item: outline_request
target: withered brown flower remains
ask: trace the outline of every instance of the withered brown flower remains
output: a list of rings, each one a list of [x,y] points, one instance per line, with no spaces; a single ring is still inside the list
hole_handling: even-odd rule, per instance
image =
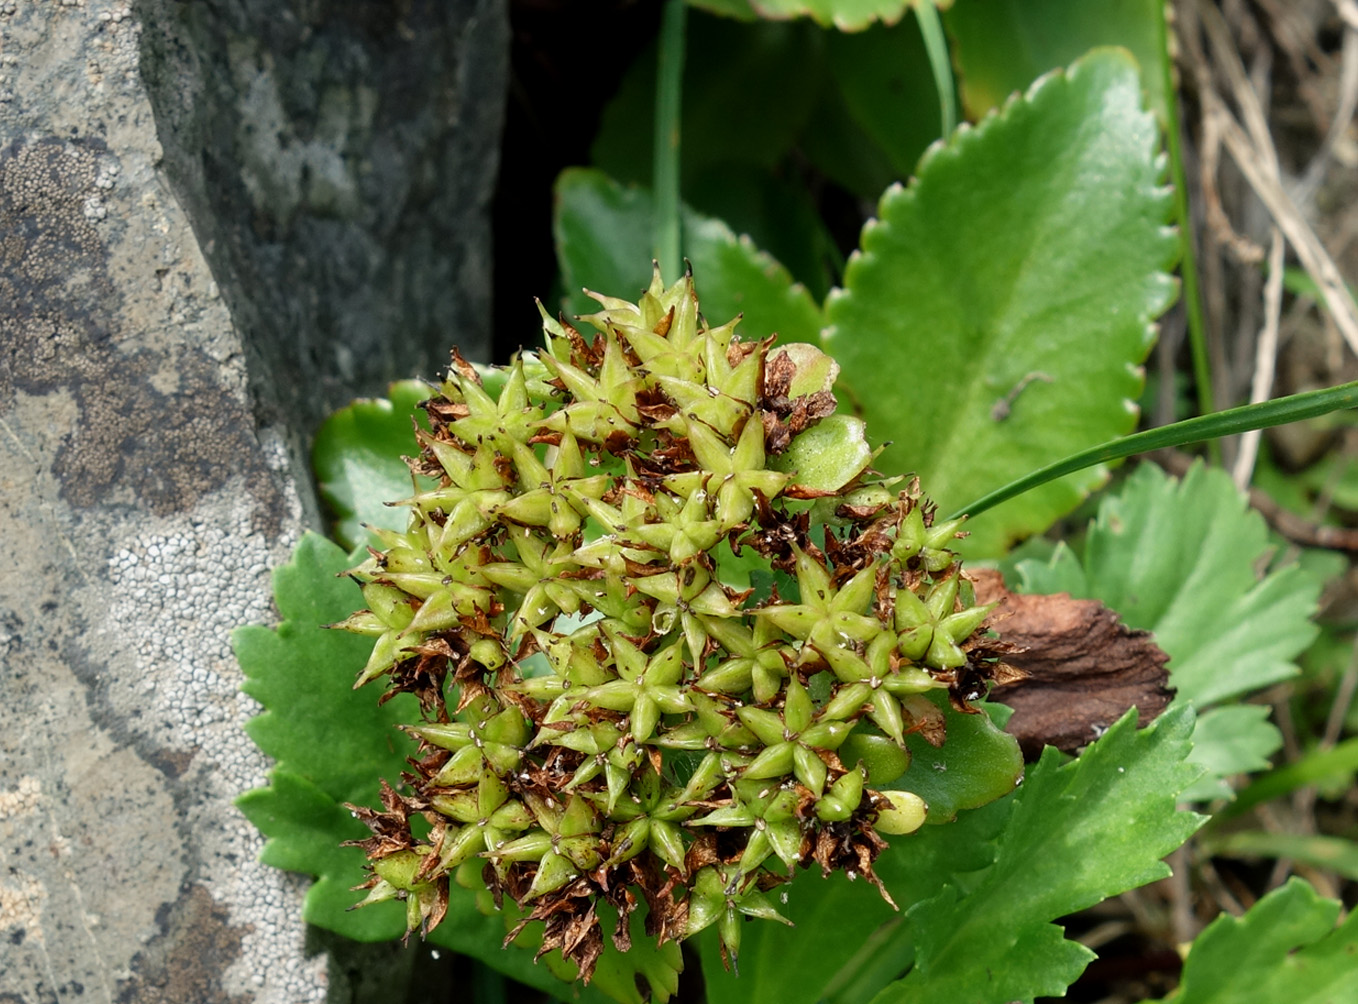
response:
[[[712,328],[701,318],[691,275],[666,289],[657,274],[637,305],[601,296],[592,339],[543,312],[547,349],[484,377],[457,354],[447,380],[425,407],[430,425],[411,470],[438,483],[411,498],[408,530],[380,533],[385,547],[353,571],[369,607],[338,626],[376,639],[359,685],[386,675],[388,693],[416,693],[425,719],[407,728],[422,744],[402,791],[384,787],[384,811],[355,809],[374,832],[362,845],[373,868],[366,903],[399,897],[408,903],[408,928],[429,931],[443,918],[453,880],[518,904],[516,927],[543,922],[542,953],[558,948],[587,982],[604,947],[603,903],[619,917],[610,934],[620,950],[630,946],[630,914],[645,901],[645,931],[677,956],[676,942],[714,923],[733,958],[745,915],[781,920],[767,892],[810,863],[877,881],[872,867],[886,834],[910,833],[924,822],[925,804],[909,792],[882,790],[907,769],[906,733],[943,742],[943,715],[923,693],[945,687],[961,707],[990,673],[982,607],[950,548],[958,524],[937,524],[917,485],[874,479],[860,421],[834,415],[834,362],[813,346],[740,341],[735,322]],[[427,836],[411,830],[414,816],[428,821]]]

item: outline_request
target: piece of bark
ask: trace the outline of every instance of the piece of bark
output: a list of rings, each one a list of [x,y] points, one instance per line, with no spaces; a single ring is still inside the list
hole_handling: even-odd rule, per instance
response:
[[[1002,661],[1026,674],[1021,680],[996,685],[990,697],[1014,709],[1006,730],[1017,738],[1026,758],[1035,759],[1045,744],[1073,753],[1096,739],[1134,705],[1144,725],[1164,711],[1173,693],[1166,687],[1168,655],[1156,645],[1150,632],[1126,628],[1114,612],[1096,600],[1073,599],[1069,594],[1019,595],[1008,591],[998,571],[986,570],[972,573],[978,603],[998,602],[987,623],[1007,647]]]

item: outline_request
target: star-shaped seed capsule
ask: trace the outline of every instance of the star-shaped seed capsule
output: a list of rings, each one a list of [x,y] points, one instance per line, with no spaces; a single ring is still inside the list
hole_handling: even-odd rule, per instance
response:
[[[792,774],[818,798],[822,795],[829,769],[822,752],[828,753],[837,749],[853,730],[853,723],[829,719],[818,713],[805,688],[795,676],[788,681],[782,714],[752,706],[737,709],[738,718],[760,739],[764,747],[745,770],[742,776],[749,779],[778,778]]]
[[[730,446],[704,423],[690,418],[685,421],[689,444],[702,469],[697,472],[677,474],[666,479],[666,486],[683,495],[690,496],[701,489],[714,499],[716,519],[724,532],[746,524],[755,509],[755,491],[770,499],[776,497],[792,476],[765,468],[763,428],[759,421],[746,421],[734,446]]]
[[[800,601],[796,604],[776,604],[753,611],[758,617],[766,618],[790,635],[805,642],[802,661],[809,662],[818,654],[836,673],[857,674],[857,646],[870,641],[882,632],[883,626],[877,618],[866,613],[875,595],[876,569],[870,566],[857,573],[838,589],[833,587],[831,578],[822,561],[800,548],[795,548],[796,572]]]

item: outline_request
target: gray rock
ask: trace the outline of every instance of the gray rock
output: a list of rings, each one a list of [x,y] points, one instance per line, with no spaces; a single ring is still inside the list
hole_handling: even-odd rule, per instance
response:
[[[451,342],[485,346],[489,324],[488,209],[504,83],[508,30],[501,0],[387,4],[293,0],[175,3],[168,0],[0,0],[0,999],[17,1001],[298,1002],[325,998],[326,960],[306,957],[299,905],[305,881],[258,865],[259,836],[231,805],[238,793],[263,782],[268,763],[240,729],[257,708],[241,694],[228,631],[272,618],[267,569],[283,560],[316,509],[304,461],[307,439],[325,411],[396,376],[434,372]]]

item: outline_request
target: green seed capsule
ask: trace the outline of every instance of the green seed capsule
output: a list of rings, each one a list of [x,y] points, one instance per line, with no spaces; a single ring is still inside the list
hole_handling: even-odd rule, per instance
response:
[[[691,937],[712,924],[727,913],[725,892],[721,875],[713,866],[706,866],[697,873],[691,885],[685,937]]]
[[[506,660],[503,648],[498,642],[488,639],[482,639],[472,644],[468,653],[470,658],[491,670],[497,669],[505,664]]]
[[[919,506],[913,506],[903,519],[897,533],[897,539],[892,549],[892,558],[903,565],[920,553],[925,543],[927,533],[923,518],[923,512]]]
[[[733,967],[738,967],[738,958],[744,919],[742,915],[731,909],[727,909],[720,919],[719,924],[719,932],[721,941],[729,956]]]
[[[967,518],[963,516],[931,527],[925,535],[923,544],[925,548],[942,550],[948,548],[956,538],[958,532]]]
[[[872,695],[872,687],[866,681],[843,686],[825,706],[822,712],[824,718],[830,720],[844,720],[855,716]]]
[[[575,864],[566,856],[555,851],[549,851],[542,858],[528,892],[524,897],[525,903],[565,886],[579,875],[579,871]]]
[[[398,890],[409,891],[417,887],[415,876],[424,862],[425,856],[413,850],[403,850],[377,859],[372,862],[373,871],[383,880]]]
[[[809,789],[814,797],[819,798],[823,792],[829,770],[825,763],[816,753],[804,746],[798,744],[793,750],[793,766],[795,775],[799,781]]]
[[[745,772],[746,777],[754,779],[766,779],[782,777],[792,772],[796,751],[803,748],[792,742],[781,742],[774,746],[768,747],[758,754]]]
[[[459,787],[478,783],[486,768],[485,759],[481,750],[474,746],[466,746],[455,753],[432,779],[434,784],[441,787]]]
[[[463,790],[450,795],[440,794],[431,796],[429,800],[431,807],[443,815],[463,823],[473,822],[481,817],[477,804],[477,792],[473,790]]]
[[[814,710],[811,699],[804,686],[794,676],[788,683],[784,717],[785,729],[795,734],[800,733],[810,725]]]
[[[485,849],[486,841],[483,828],[473,823],[464,826],[449,838],[445,838],[440,854],[439,867],[445,870],[459,866],[476,854]]]
[[[363,597],[370,611],[386,626],[398,630],[403,630],[409,626],[415,614],[410,602],[410,596],[404,591],[393,586],[380,583],[369,583],[362,587]]]
[[[746,875],[760,867],[763,863],[774,852],[766,827],[756,828],[750,835],[746,843],[744,851],[738,864],[739,874]]]
[[[528,724],[523,715],[518,709],[510,707],[488,720],[479,732],[484,741],[511,746],[521,746],[527,741],[529,734]]]
[[[918,795],[905,791],[889,790],[876,793],[882,800],[874,826],[879,832],[894,835],[902,835],[912,833],[922,827],[927,815],[927,804]]]
[[[852,769],[836,780],[824,797],[817,802],[815,808],[818,817],[827,822],[841,822],[850,818],[861,802],[864,785],[864,771],[860,769]]]
[[[947,617],[940,623],[939,628],[944,633],[955,643],[959,643],[967,639],[984,621],[999,601],[982,606],[975,606]]]
[[[672,823],[652,818],[650,829],[650,847],[663,861],[681,872],[686,870],[685,860],[686,848],[681,829]]]
[[[628,824],[614,839],[612,852],[605,865],[612,866],[634,858],[646,849],[649,841],[651,824],[649,817],[642,816]]]
[[[543,830],[537,830],[524,836],[489,850],[487,854],[497,860],[506,862],[539,860],[552,849],[552,836]]]

